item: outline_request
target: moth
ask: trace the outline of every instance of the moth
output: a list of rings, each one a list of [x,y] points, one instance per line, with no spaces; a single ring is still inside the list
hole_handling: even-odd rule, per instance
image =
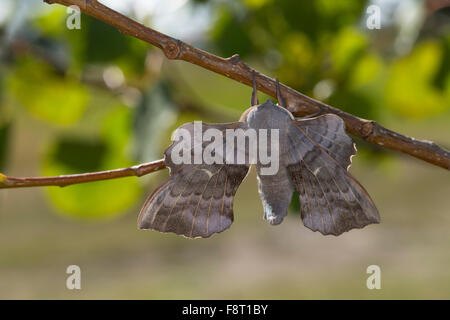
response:
[[[298,192],[300,203],[301,218],[305,226],[324,235],[338,235],[355,228],[360,228],[373,223],[379,223],[380,219],[376,206],[367,192],[359,182],[348,173],[352,158],[356,153],[355,144],[345,130],[344,120],[333,114],[326,114],[310,118],[295,118],[287,109],[277,80],[276,85],[278,105],[270,100],[258,104],[256,83],[253,79],[253,90],[250,108],[244,112],[238,122],[200,125],[203,134],[210,129],[216,129],[223,134],[217,138],[226,145],[226,133],[230,130],[269,132],[278,131],[278,144],[274,146],[267,146],[269,153],[277,151],[278,155],[278,170],[273,174],[262,174],[267,164],[257,161],[252,163],[249,158],[250,148],[247,143],[235,144],[233,151],[226,147],[219,147],[213,155],[217,162],[177,163],[174,158],[175,148],[179,148],[183,140],[175,141],[165,150],[165,163],[170,171],[170,178],[150,195],[139,214],[138,225],[139,229],[150,229],[162,232],[170,232],[190,238],[206,238],[215,233],[219,233],[230,227],[234,219],[233,212],[233,202],[237,189],[248,173],[251,165],[256,167],[259,194],[264,208],[263,218],[273,225],[279,225],[286,215],[294,190]],[[186,144],[191,156],[195,149],[206,150],[208,143],[191,141]],[[187,123],[179,128],[194,135],[194,123]],[[231,161],[236,160],[237,148],[248,158],[243,162]]]

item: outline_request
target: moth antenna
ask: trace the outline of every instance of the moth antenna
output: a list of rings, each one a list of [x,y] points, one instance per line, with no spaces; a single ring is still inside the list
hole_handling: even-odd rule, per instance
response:
[[[281,106],[285,108],[287,107],[286,103],[281,93],[279,80],[280,79],[276,78],[276,85],[277,99]]]
[[[258,97],[257,94],[257,86],[255,76],[255,72],[256,71],[252,70],[252,84],[253,88],[251,100],[251,106],[258,105],[259,103]]]

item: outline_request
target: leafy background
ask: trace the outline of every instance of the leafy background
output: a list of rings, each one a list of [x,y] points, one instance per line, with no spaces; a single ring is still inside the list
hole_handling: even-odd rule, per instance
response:
[[[290,298],[450,298],[450,176],[446,171],[415,159],[370,145],[356,139],[359,151],[351,170],[371,194],[382,216],[382,223],[347,233],[337,238],[314,233],[302,226],[295,201],[289,216],[281,226],[271,227],[263,219],[253,170],[240,188],[235,201],[235,222],[230,230],[206,240],[189,240],[178,236],[136,229],[137,214],[147,195],[168,176],[167,171],[140,178],[127,178],[61,188],[0,190],[0,298]],[[181,61],[167,61],[158,50],[85,15],[81,16],[81,30],[67,30],[67,9],[57,5],[48,6],[37,0],[2,0],[0,9],[0,171],[10,175],[23,176],[57,175],[117,168],[159,159],[170,141],[170,134],[179,125],[189,121],[222,122],[236,120],[249,104],[250,88]],[[103,0],[106,4],[145,24],[221,56],[237,53],[253,67],[306,94],[359,116],[376,120],[389,128],[411,136],[432,140],[448,148],[450,144],[450,8],[439,8],[444,1],[382,1],[195,0],[158,1],[138,0],[121,1]],[[82,291],[70,291],[65,288],[66,269],[69,264],[80,265],[82,272]],[[374,263],[382,269],[382,290],[366,289],[366,268]],[[382,15],[380,31],[366,29],[367,7],[372,4],[380,5]],[[260,101],[268,97],[260,93]]]

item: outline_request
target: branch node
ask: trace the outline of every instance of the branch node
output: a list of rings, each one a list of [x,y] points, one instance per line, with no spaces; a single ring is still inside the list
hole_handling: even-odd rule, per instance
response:
[[[165,45],[164,44],[163,51],[164,53],[167,58],[173,60],[179,58],[181,51],[181,42],[180,40],[172,39]]]
[[[236,65],[240,63],[242,61],[239,55],[240,54],[234,54],[234,55],[228,58],[227,60],[234,65]]]
[[[142,167],[140,165],[136,165],[129,168],[129,170],[130,168],[133,172],[135,176],[139,177],[145,174],[141,171]]]
[[[363,139],[366,139],[372,135],[374,127],[376,123],[376,122],[372,120],[368,120],[364,122],[361,127],[361,135]]]

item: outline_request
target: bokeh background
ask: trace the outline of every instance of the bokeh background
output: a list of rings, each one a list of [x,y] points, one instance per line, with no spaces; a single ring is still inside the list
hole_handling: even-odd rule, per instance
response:
[[[253,170],[238,191],[235,203],[235,222],[228,231],[207,239],[190,240],[176,235],[137,230],[136,217],[145,199],[169,174],[163,171],[141,178],[134,177],[67,187],[0,190],[0,298],[43,298],[207,299],[236,298],[307,299],[450,298],[450,176],[448,171],[419,160],[370,145],[356,139],[358,150],[351,171],[366,188],[379,208],[383,223],[334,237],[312,232],[303,226],[295,200],[289,215],[281,225],[274,227],[264,222]],[[38,176],[77,173],[117,168],[159,159],[170,142],[170,134],[177,126],[188,121],[223,122],[236,120],[249,104],[251,90],[246,86],[184,62],[166,60],[160,51],[145,43],[122,34],[107,25],[82,14],[80,31],[66,28],[68,14],[65,7],[45,4],[39,0],[0,0],[0,171],[13,176]],[[224,57],[237,53],[254,68],[306,94],[359,116],[376,120],[387,127],[407,135],[434,141],[448,148],[450,144],[450,9],[448,1],[383,0],[375,1],[214,0],[210,1],[104,0],[105,4],[149,26]],[[82,290],[66,290],[66,267],[71,264],[80,265],[82,274]],[[382,274],[382,290],[367,290],[368,265],[380,265]],[[367,29],[369,5],[379,5],[382,29]]]

